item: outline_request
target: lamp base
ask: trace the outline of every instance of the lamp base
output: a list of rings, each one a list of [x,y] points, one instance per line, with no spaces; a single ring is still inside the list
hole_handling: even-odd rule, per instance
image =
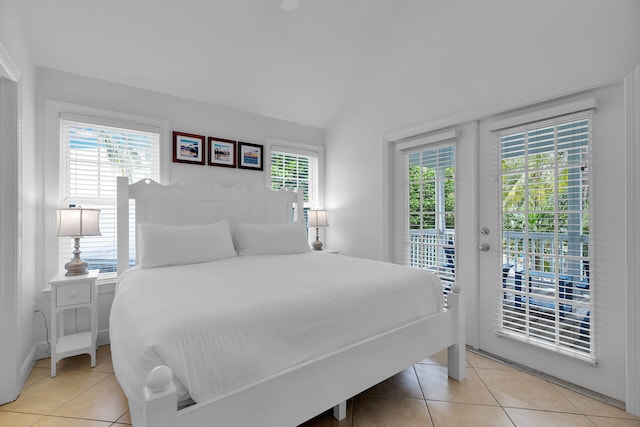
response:
[[[88,274],[88,263],[80,258],[79,242],[80,238],[74,238],[75,242],[73,254],[74,256],[72,260],[65,264],[65,268],[67,271],[65,276],[74,276],[79,275]]]
[[[65,268],[67,271],[65,276],[74,276],[79,275],[88,274],[87,266],[88,268],[88,263],[78,258],[77,260],[75,259],[65,264]]]
[[[313,242],[312,246],[313,250],[320,251],[322,251],[323,247],[323,243],[321,241],[317,240]]]

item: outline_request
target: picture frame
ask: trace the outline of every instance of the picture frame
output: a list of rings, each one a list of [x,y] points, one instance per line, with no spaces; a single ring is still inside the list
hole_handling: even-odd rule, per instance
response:
[[[186,163],[204,165],[206,157],[205,136],[181,132],[173,131],[173,162]]]
[[[238,168],[243,169],[256,170],[263,171],[263,147],[262,145],[243,142],[238,141]]]
[[[225,167],[236,168],[236,161],[237,157],[236,152],[237,147],[236,145],[236,141],[213,137],[208,137],[208,165]]]

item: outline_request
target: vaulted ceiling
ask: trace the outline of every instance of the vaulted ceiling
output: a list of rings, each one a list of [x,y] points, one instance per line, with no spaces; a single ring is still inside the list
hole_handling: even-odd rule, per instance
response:
[[[350,90],[375,64],[377,50],[407,0],[302,0],[296,9],[287,12],[280,8],[281,0],[55,0],[20,0],[37,65],[272,117],[323,128],[327,126]]]

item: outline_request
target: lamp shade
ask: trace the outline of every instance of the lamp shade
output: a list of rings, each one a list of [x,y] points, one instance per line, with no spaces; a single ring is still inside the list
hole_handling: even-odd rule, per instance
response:
[[[329,226],[328,217],[328,210],[310,210],[308,213],[308,223],[309,227],[325,227]]]
[[[100,209],[66,208],[64,209],[58,209],[58,225],[57,236],[62,237],[73,237],[96,236],[101,235],[99,224]]]

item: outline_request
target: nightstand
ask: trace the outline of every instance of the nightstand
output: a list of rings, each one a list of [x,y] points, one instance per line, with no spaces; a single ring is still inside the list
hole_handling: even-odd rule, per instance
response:
[[[97,315],[97,287],[96,282],[99,270],[89,270],[88,274],[73,276],[65,276],[63,272],[55,276],[49,283],[51,287],[51,313],[52,323],[50,335],[51,345],[51,377],[56,377],[56,365],[60,359],[80,354],[88,353],[91,357],[91,367],[95,367],[96,361]],[[76,333],[64,335],[64,322],[59,319],[60,313],[70,309],[87,308],[90,313],[91,331]]]
[[[322,250],[327,253],[334,254],[339,254],[339,250],[327,249]]]

